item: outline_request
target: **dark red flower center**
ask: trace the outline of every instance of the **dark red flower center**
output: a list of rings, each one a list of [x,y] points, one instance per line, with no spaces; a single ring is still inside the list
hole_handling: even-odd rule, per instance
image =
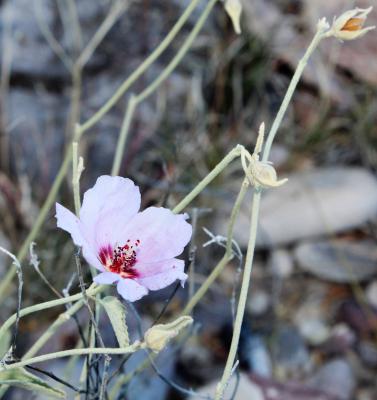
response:
[[[127,240],[126,244],[122,246],[117,246],[114,248],[110,245],[104,246],[100,248],[99,255],[99,259],[104,266],[107,271],[121,275],[124,278],[136,278],[138,275],[138,273],[134,267],[137,260],[136,255],[137,257],[136,249],[140,244],[140,240],[137,240],[134,242]]]

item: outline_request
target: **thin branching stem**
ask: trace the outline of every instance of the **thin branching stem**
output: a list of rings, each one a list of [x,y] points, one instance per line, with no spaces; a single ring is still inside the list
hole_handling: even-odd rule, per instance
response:
[[[119,355],[135,353],[134,352],[145,347],[143,343],[136,342],[128,347],[120,348],[93,348],[71,349],[47,354],[21,360],[21,361],[4,366],[0,366],[0,372],[4,370],[8,370],[15,369],[29,365],[43,362],[59,358],[92,354],[96,354],[100,355],[109,354]]]
[[[75,129],[73,140],[78,141],[84,132],[85,132],[98,122],[116,103],[126,92],[131,86],[152,64],[166,49],[172,42],[194,11],[200,0],[192,0],[171,30],[160,44],[130,76],[125,81],[121,86],[100,110],[84,123]],[[56,198],[62,183],[68,171],[72,158],[72,150],[70,146],[65,153],[64,159],[48,195],[30,232],[26,238],[17,254],[17,257],[21,263],[27,254],[30,243],[35,240]],[[13,267],[8,272],[0,284],[0,304],[8,292],[13,278],[16,272]]]
[[[237,309],[230,349],[225,367],[221,380],[217,387],[215,399],[219,400],[223,399],[225,390],[229,382],[236,357],[240,335],[250,282],[254,254],[257,234],[257,229],[261,197],[261,188],[254,191],[250,220],[250,233],[240,294]],[[323,37],[324,31],[320,26],[312,41],[307,49],[294,74],[285,96],[267,138],[262,159],[264,162],[268,160],[272,143],[278,129],[282,121],[299,80],[310,56],[316,48]]]

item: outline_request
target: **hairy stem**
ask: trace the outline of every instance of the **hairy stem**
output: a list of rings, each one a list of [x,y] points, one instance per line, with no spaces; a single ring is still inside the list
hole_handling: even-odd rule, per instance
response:
[[[127,354],[132,353],[140,349],[144,348],[143,343],[137,342],[127,347],[123,348],[93,348],[73,349],[56,352],[38,356],[31,358],[25,359],[19,362],[0,367],[0,371],[9,370],[18,368],[33,364],[47,361],[59,358],[66,357],[81,355],[98,354]]]
[[[164,69],[158,77],[141,92],[136,95],[131,95],[127,108],[118,142],[111,175],[118,175],[126,142],[133,115],[138,104],[142,103],[150,95],[160,86],[178,65],[186,54],[203,26],[211,11],[215,4],[218,0],[210,0],[185,41],[177,53],[170,62]]]
[[[198,185],[175,206],[173,210],[174,213],[179,213],[187,207],[204,189],[210,183],[232,162],[235,158],[239,157],[241,153],[242,145],[238,145],[232,149],[215,167],[207,176],[200,181]]]
[[[223,270],[228,263],[233,257],[231,249],[232,245],[234,226],[240,210],[241,205],[246,194],[249,183],[247,179],[244,179],[231,213],[228,229],[226,246],[226,250],[224,255],[220,261],[212,271],[210,274],[193,296],[185,307],[181,314],[184,315],[190,314],[195,306],[202,298],[208,290],[212,284]]]
[[[237,352],[240,334],[251,277],[252,265],[255,248],[261,196],[261,189],[256,189],[254,193],[250,221],[250,233],[241,288],[237,309],[232,338],[231,345],[226,364],[221,380],[217,387],[215,400],[223,400],[224,392],[229,382],[234,365]],[[278,129],[282,121],[299,80],[310,56],[316,48],[323,37],[324,31],[319,28],[312,41],[307,49],[294,74],[273,124],[267,138],[262,158],[263,162],[268,160],[272,143]]]
[[[83,133],[99,121],[116,103],[125,93],[128,89],[150,66],[163,52],[172,42],[181,29],[193,12],[200,0],[191,0],[191,2],[171,30],[160,44],[140,66],[132,73],[115,93],[113,97],[95,114],[86,122],[76,129],[73,140],[78,141]],[[62,164],[46,199],[34,224],[32,229],[24,241],[16,257],[22,262],[27,254],[30,243],[35,240],[57,196],[57,194],[69,168],[72,158],[72,150],[70,147],[66,153]],[[8,272],[0,284],[0,303],[5,297],[9,290],[13,278],[16,272],[15,268],[10,268]],[[79,67],[83,68],[82,62]]]
[[[81,292],[74,295],[33,305],[20,310],[19,315],[21,317],[43,310],[59,306],[82,299],[82,294]],[[17,317],[17,314],[14,314],[6,320],[0,329],[0,339],[5,331],[9,329],[16,321]],[[106,287],[105,285],[99,286],[93,283],[87,291],[88,294],[92,296],[104,290]]]
[[[198,4],[200,0],[191,0],[189,5],[168,34],[156,49],[144,61],[122,84],[108,101],[86,122],[81,126],[81,131],[85,131],[89,129],[94,125],[110,110],[132,85],[166,49],[172,42],[189,18]]]

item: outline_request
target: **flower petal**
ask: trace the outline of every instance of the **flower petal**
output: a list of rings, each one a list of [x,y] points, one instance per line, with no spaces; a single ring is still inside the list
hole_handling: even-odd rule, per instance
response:
[[[99,284],[111,284],[120,280],[121,279],[120,275],[114,273],[108,272],[104,272],[97,275],[93,278],[93,281]]]
[[[141,285],[137,282],[135,280],[129,279],[120,279],[118,282],[117,286],[117,290],[118,292],[124,299],[132,302],[138,300],[142,297],[148,293],[148,289]]]
[[[142,212],[137,214],[129,223],[126,230],[123,233],[123,237],[133,241],[140,240],[140,244],[137,255],[137,259],[141,264],[167,260],[171,259],[181,254],[184,248],[191,238],[192,232],[192,228],[190,224],[186,222],[187,215],[183,214],[176,215],[166,208],[149,207]]]
[[[83,246],[85,240],[82,234],[81,229],[81,224],[79,219],[69,210],[58,203],[56,203],[56,214],[55,216],[57,220],[57,226],[62,229],[68,232],[71,236],[74,242],[78,246]]]
[[[92,246],[88,245],[84,245],[82,248],[82,252],[83,256],[88,263],[90,265],[101,271],[105,271],[103,266],[99,260],[97,254]]]
[[[178,279],[182,284],[187,280],[187,276],[184,272],[184,261],[177,259],[171,259],[163,262],[140,265],[137,265],[137,270],[140,275],[139,282],[150,290],[158,290],[166,287]]]
[[[102,271],[104,269],[102,265],[99,261],[97,257],[96,249],[87,241],[87,236],[80,220],[70,211],[58,203],[56,203],[56,212],[57,226],[62,229],[70,233],[74,243],[78,246],[82,247],[83,255],[87,262],[94,267]]]
[[[80,219],[86,232],[90,235],[95,247],[98,249],[103,245],[114,243],[119,235],[124,229],[127,223],[139,210],[141,201],[139,188],[129,179],[120,177],[113,177],[104,175],[98,178],[95,185],[92,188],[85,192],[80,213]]]

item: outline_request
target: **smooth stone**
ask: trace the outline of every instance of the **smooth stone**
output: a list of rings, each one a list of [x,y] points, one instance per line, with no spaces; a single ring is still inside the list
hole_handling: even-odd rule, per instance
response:
[[[352,329],[347,325],[343,323],[339,323],[331,329],[330,336],[327,341],[323,344],[321,348],[326,354],[331,355],[336,355],[344,354],[351,349],[354,345],[356,341],[356,335]]]
[[[365,311],[364,306],[354,299],[348,299],[341,303],[337,311],[336,316],[336,320],[344,323],[350,327],[355,333],[359,337],[369,337],[375,333],[375,329],[377,322],[377,311],[373,312],[372,308],[367,314]]]
[[[36,92],[22,88],[14,87],[9,93],[9,120],[13,121],[13,125],[9,132],[10,144],[11,150],[13,154],[17,154],[17,169],[19,173],[26,176],[31,182],[43,187],[43,183],[45,184],[53,181],[55,178],[60,166],[65,141],[64,130],[67,114],[67,98],[63,95],[48,93],[39,94]],[[44,163],[40,163],[42,155]],[[25,136],[25,132],[31,133]]]
[[[236,400],[266,400],[262,390],[261,390],[257,384],[253,383],[247,375],[247,374],[241,372],[237,391],[233,399]],[[203,399],[203,396],[208,396],[209,399],[215,398],[214,397],[219,380],[215,381],[203,387],[198,390],[196,395],[191,396],[189,399],[192,400],[199,400]],[[224,399],[228,399],[232,395],[234,388],[235,381],[234,376],[225,391]]]
[[[375,245],[372,241],[365,241],[355,242],[343,240],[336,240],[332,241],[324,241],[303,243],[297,246],[294,250],[294,256],[299,268],[324,280],[339,283],[347,283],[364,281],[377,273],[377,249]]]
[[[305,299],[296,311],[293,320],[301,335],[310,345],[316,346],[326,341],[330,335],[330,329],[327,323],[328,315],[323,305],[327,295],[328,289],[328,285],[321,282],[316,282],[306,286],[305,291]]]
[[[324,342],[328,339],[330,335],[330,331],[327,325],[320,319],[309,318],[307,319],[302,319],[299,323],[299,330],[302,336],[306,339],[309,344],[314,345],[318,345]]]
[[[368,301],[371,306],[377,309],[377,280],[376,280],[372,282],[366,287],[366,297]]]
[[[54,5],[50,2],[39,2],[39,4],[29,0],[13,0],[5,2],[0,7],[0,26],[3,33],[10,26],[12,30],[8,42],[11,47],[11,73],[25,75],[31,78],[46,79],[67,79],[69,75],[63,64],[54,53],[44,37],[39,26],[35,13],[39,12],[40,17],[43,21],[50,29],[54,29],[56,14],[54,10]],[[1,61],[4,54],[3,50],[0,54]]]
[[[276,339],[272,346],[272,350],[276,369],[276,373],[279,378],[284,379],[290,377],[296,377],[309,370],[311,366],[310,363],[310,358],[308,350],[304,341],[298,330],[291,326],[286,325],[279,328],[276,334]]]
[[[248,298],[247,305],[247,310],[251,315],[258,316],[262,315],[267,312],[268,309],[270,305],[270,296],[267,292],[263,290],[258,289],[256,290],[252,290]]]
[[[349,400],[352,398],[354,390],[356,386],[356,380],[350,365],[344,358],[339,358],[328,362],[321,367],[312,378],[309,379],[308,383],[314,388],[321,388],[330,394],[341,400]]]
[[[358,353],[361,359],[364,363],[367,366],[371,368],[377,368],[377,346],[372,342],[365,341],[361,341],[358,345],[357,347]]]
[[[265,339],[261,334],[255,333],[247,319],[242,322],[242,324],[238,349],[238,354],[241,368],[258,376],[265,377],[272,377],[272,364],[270,352],[267,346]]]
[[[288,177],[288,182],[280,187],[265,190],[262,195],[259,224],[257,236],[257,246],[267,248],[294,243],[301,240],[318,236],[329,235],[358,227],[377,216],[377,181],[374,175],[366,169],[349,167],[318,168],[307,172],[300,172],[290,175],[280,174],[279,178]],[[235,228],[235,238],[241,247],[246,247],[248,242],[251,196],[244,201]],[[226,218],[219,215],[216,228],[219,234],[224,234],[226,230],[228,215],[222,206],[221,211]]]
[[[288,250],[284,249],[274,249],[271,253],[268,263],[269,268],[274,276],[281,278],[287,278],[292,275],[294,268],[294,263],[293,258],[291,254]]]

